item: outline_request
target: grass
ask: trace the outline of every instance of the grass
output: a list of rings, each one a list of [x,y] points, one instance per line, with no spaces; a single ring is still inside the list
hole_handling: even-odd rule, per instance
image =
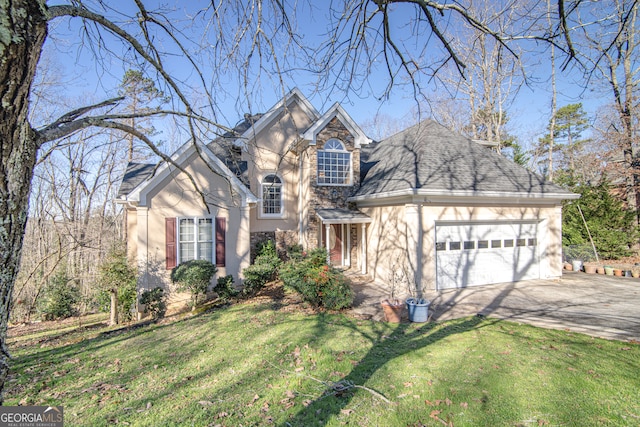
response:
[[[584,335],[474,317],[437,324],[389,324],[359,320],[338,314],[303,314],[274,309],[271,304],[239,304],[175,321],[122,330],[78,327],[77,331],[62,330],[63,338],[57,340],[54,332],[11,339],[14,360],[5,405],[64,405],[65,425],[167,425],[224,426],[279,425],[442,426],[517,426],[560,425],[564,426],[635,425],[640,424],[640,344],[597,339]]]

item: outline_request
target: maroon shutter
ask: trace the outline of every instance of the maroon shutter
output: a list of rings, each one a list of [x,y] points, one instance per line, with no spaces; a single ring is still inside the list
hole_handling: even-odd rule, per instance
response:
[[[176,218],[165,218],[166,251],[166,269],[169,270],[175,267],[177,258],[176,233]]]
[[[216,252],[216,266],[225,267],[225,256],[226,252],[225,247],[226,223],[226,219],[218,216],[215,220]]]

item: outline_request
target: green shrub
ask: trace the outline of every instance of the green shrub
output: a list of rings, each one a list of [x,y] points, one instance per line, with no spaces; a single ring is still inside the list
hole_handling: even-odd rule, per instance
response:
[[[298,292],[304,300],[315,306],[335,310],[346,308],[352,306],[354,295],[349,282],[342,272],[326,264],[326,258],[327,252],[323,247],[312,251],[300,260],[293,259],[281,266],[280,271],[280,276],[285,286]]]
[[[157,320],[165,316],[167,307],[166,306],[164,291],[161,287],[157,287],[151,290],[146,290],[142,292],[140,299],[140,304],[145,305],[145,310],[150,313],[153,319]]]
[[[204,260],[191,260],[182,263],[172,269],[170,277],[173,283],[177,284],[178,291],[185,292],[190,292],[192,299],[191,303],[194,308],[197,303],[198,295],[206,294],[208,288],[211,283],[211,280],[217,271],[217,268],[210,261]]]
[[[44,290],[44,294],[40,304],[40,311],[46,320],[62,319],[77,315],[77,310],[76,306],[80,300],[81,294],[79,289],[71,279],[67,275],[66,271],[61,271],[52,276]]]
[[[303,259],[306,254],[302,245],[298,244],[296,244],[287,248],[286,255],[288,260],[290,260],[299,261]]]
[[[564,203],[562,231],[563,246],[568,247],[590,246],[589,235],[583,221],[582,214],[588,226],[598,253],[603,259],[616,259],[631,255],[633,251],[633,246],[637,243],[639,235],[635,212],[626,208],[623,202],[611,193],[610,186],[605,180],[594,187],[584,184],[573,187],[572,191],[581,194],[581,199]],[[581,216],[578,205],[582,212]]]
[[[273,241],[265,241],[261,246],[260,251],[253,264],[242,271],[245,279],[243,293],[246,295],[252,295],[257,292],[268,282],[276,279],[278,271],[281,261],[277,254]]]
[[[233,287],[234,279],[232,275],[228,275],[223,277],[218,277],[216,286],[214,287],[214,291],[218,294],[221,299],[226,300],[236,296],[239,292]]]
[[[101,290],[98,296],[98,301],[102,309],[109,311],[111,300],[111,293],[115,291],[118,317],[117,321],[131,321],[133,314],[133,308],[136,300],[137,274],[136,267],[131,263],[127,257],[126,250],[122,247],[114,247],[107,255],[103,262],[99,265],[97,281]]]

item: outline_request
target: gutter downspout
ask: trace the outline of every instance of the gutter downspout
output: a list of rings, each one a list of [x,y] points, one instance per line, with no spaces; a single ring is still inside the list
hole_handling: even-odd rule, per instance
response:
[[[303,228],[302,193],[302,161],[303,153],[299,153],[298,172],[299,176],[298,183],[298,207],[299,213],[298,211],[299,220],[298,218],[299,224],[299,237],[298,239],[301,246],[303,245]]]

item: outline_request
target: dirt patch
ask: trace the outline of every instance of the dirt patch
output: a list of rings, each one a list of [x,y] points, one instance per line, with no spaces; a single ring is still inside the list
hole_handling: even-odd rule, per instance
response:
[[[102,327],[106,326],[108,322],[94,319],[86,316],[80,316],[60,320],[48,321],[37,321],[26,323],[22,323],[9,326],[7,333],[8,338],[12,338],[39,333],[45,331],[58,330],[75,327],[76,328],[85,328],[90,325],[97,325],[97,327]]]
[[[294,292],[286,291],[281,281],[275,281],[266,284],[256,295],[246,299],[239,300],[238,304],[268,304],[275,310],[290,312],[298,312],[308,314],[313,314],[325,311],[324,309],[314,307],[303,301],[300,295]]]

